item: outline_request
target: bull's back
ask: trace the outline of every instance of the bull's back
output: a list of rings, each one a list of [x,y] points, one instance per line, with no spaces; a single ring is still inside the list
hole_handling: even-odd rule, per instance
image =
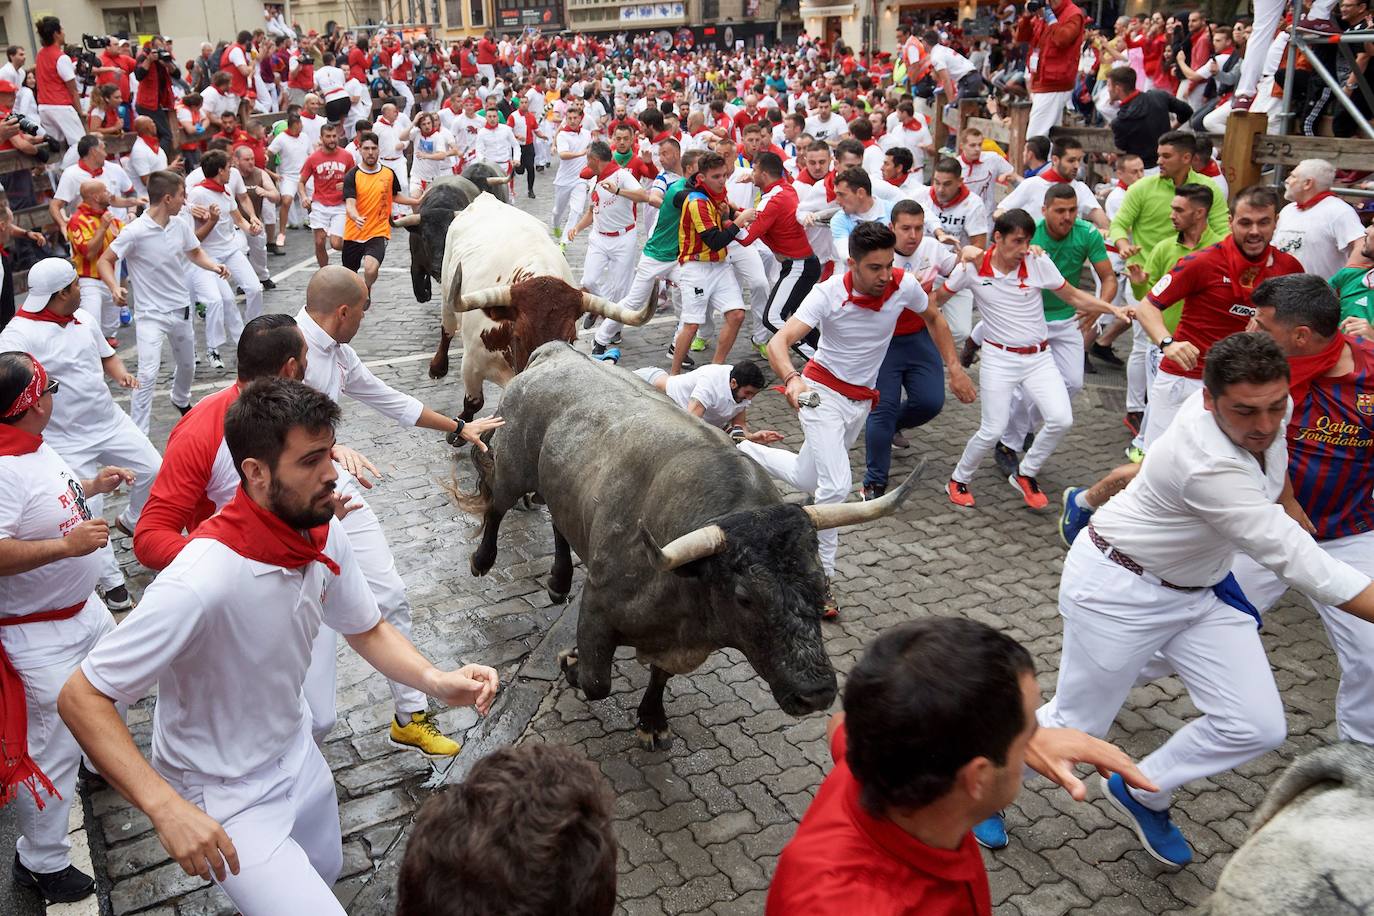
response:
[[[551,238],[543,222],[519,209],[503,203],[490,194],[480,194],[464,209],[455,215],[447,234],[444,262],[445,289],[452,266],[462,264],[462,291],[469,292],[534,276],[555,276],[575,286],[573,275],[565,257]]]

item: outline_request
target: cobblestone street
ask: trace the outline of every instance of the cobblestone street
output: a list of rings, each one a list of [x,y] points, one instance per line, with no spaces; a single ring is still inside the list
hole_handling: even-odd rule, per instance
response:
[[[335,773],[345,842],[344,873],[335,890],[351,914],[381,916],[393,910],[396,872],[412,816],[437,786],[456,781],[488,749],[518,740],[574,745],[596,762],[615,790],[622,912],[760,914],[776,859],[830,767],[823,714],[795,719],[783,713],[742,655],[718,652],[694,675],[670,680],[665,703],[675,739],[667,752],[641,751],[632,726],[647,672],[623,649],[610,698],[588,704],[558,676],[557,653],[573,646],[577,582],[571,606],[550,606],[544,587],[554,547],[543,509],[507,516],[493,573],[478,580],[468,572],[476,522],[457,512],[443,486],[456,471],[460,484],[473,479],[465,449],[458,464],[439,434],[399,427],[356,402],[346,402],[338,440],[367,454],[384,472],[367,497],[384,523],[414,611],[414,643],[442,667],[475,660],[499,668],[504,690],[491,716],[480,722],[471,710],[444,710],[438,720],[466,748],[446,771],[386,743],[391,703],[386,682],[344,645],[340,650],[337,726],[323,749]],[[1007,813],[1012,845],[986,857],[998,916],[1177,913],[1204,901],[1229,855],[1247,834],[1247,818],[1288,760],[1333,739],[1337,667],[1316,614],[1292,595],[1266,616],[1264,637],[1287,708],[1290,738],[1277,752],[1177,794],[1174,816],[1196,851],[1193,865],[1173,873],[1154,861],[1110,811],[1094,781],[1086,804],[1037,778]],[[841,533],[836,585],[842,616],[823,628],[829,654],[843,678],[875,635],[896,623],[927,615],[963,615],[998,627],[1023,642],[1034,655],[1045,696],[1053,691],[1061,642],[1056,597],[1063,554],[1052,511],[1031,514],[989,461],[972,485],[979,505],[971,511],[951,507],[940,489],[978,418],[978,407],[950,400],[935,422],[908,434],[913,447],[894,453],[893,479],[899,479],[923,456],[929,465],[916,495],[896,517]],[[168,861],[146,818],[108,789],[85,795],[93,852],[112,912],[196,916],[234,912],[223,894]],[[425,373],[438,331],[438,304],[413,301],[404,231],[397,231],[355,347],[381,378],[447,414],[462,409],[457,358],[448,378],[434,382]],[[1039,479],[1055,508],[1063,486],[1091,481],[1119,462],[1129,437],[1122,424],[1124,377],[1104,368],[1075,402],[1075,425]],[[1196,713],[1172,677],[1133,691],[1110,737],[1138,759]],[[282,278],[266,299],[268,311],[297,312],[314,267],[306,231],[292,231],[287,256],[269,259]],[[623,368],[662,365],[674,319],[666,316],[625,333]],[[750,411],[753,426],[782,430],[793,449],[801,443],[798,424],[780,394],[764,392]],[[156,401],[153,441],[161,448],[175,416],[163,378]],[[128,713],[136,737],[146,751],[154,701],[149,697]],[[548,219],[552,179],[540,174],[537,200],[525,200],[521,178],[520,206]],[[232,381],[232,358],[228,372],[198,369],[196,400]],[[138,595],[149,579],[122,536],[116,541]],[[580,238],[567,254],[578,275],[586,245]],[[864,461],[862,438],[851,456],[857,488]],[[133,365],[132,329],[124,330],[120,353]],[[610,440],[594,459],[615,461],[616,443]],[[745,359],[748,335],[742,334],[734,356]],[[487,414],[500,395],[489,387]]]

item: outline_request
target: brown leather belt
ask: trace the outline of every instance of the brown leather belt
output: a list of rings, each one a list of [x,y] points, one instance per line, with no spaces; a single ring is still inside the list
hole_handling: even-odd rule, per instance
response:
[[[1176,585],[1147,572],[1138,562],[1114,547],[1094,529],[1090,523],[1087,530],[1091,541],[1107,559],[1134,574],[1155,581],[1168,588],[1183,592],[1192,592],[1200,590],[1200,587],[1189,587]]]

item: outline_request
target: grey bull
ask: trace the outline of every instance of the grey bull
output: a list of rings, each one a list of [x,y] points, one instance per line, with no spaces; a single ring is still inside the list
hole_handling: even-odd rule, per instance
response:
[[[798,716],[828,707],[836,695],[836,675],[823,647],[821,621],[825,577],[818,558],[817,529],[870,521],[895,511],[907,497],[918,472],[880,501],[808,507],[783,502],[770,477],[722,432],[693,417],[630,372],[595,361],[560,341],[540,346],[504,393],[500,410],[507,423],[490,437],[490,452],[472,454],[479,478],[474,492],[457,494],[461,509],[482,519],[482,540],[470,560],[474,575],[484,575],[495,563],[501,518],[527,493],[540,493],[552,518],[555,553],[547,591],[554,601],[565,601],[572,586],[574,549],[586,564],[575,650],[564,658],[568,682],[593,701],[608,696],[616,646],[632,646],[650,670],[650,682],[638,710],[637,732],[644,748],[666,747],[671,740],[662,695],[669,676],[696,670],[713,650],[738,649],[766,682],[783,711]]]

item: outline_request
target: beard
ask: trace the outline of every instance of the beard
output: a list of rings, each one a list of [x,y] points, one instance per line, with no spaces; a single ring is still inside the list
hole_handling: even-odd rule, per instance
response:
[[[334,514],[332,502],[318,507],[310,500],[299,500],[294,493],[283,487],[278,479],[274,478],[270,484],[268,496],[268,509],[291,527],[304,530],[326,524]],[[327,492],[333,492],[335,485],[331,480],[327,487]]]

